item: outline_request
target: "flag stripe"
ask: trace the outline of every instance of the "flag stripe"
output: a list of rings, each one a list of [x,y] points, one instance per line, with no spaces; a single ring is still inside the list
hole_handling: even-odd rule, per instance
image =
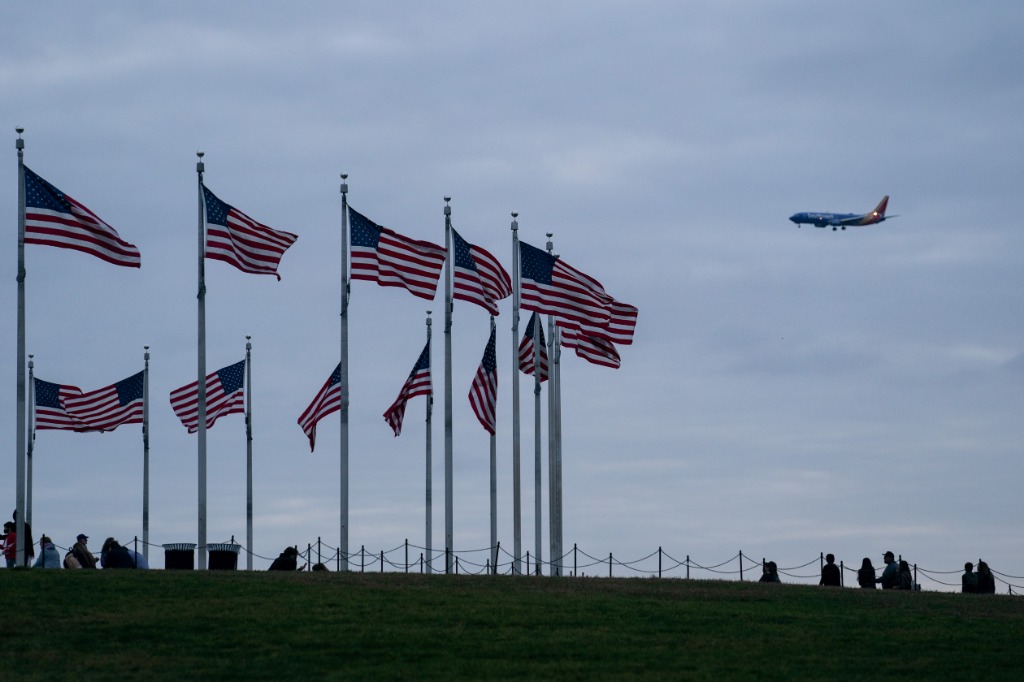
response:
[[[33,377],[35,410],[35,430],[71,430],[81,432],[89,430],[74,419],[66,410],[64,406],[64,401],[67,397],[81,395],[82,391],[78,387],[47,382]]]

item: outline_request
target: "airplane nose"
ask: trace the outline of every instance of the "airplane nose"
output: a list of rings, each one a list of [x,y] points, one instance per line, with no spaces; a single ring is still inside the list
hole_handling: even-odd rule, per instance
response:
[[[789,217],[790,222],[791,221],[795,223],[798,223],[798,216],[799,215],[795,214]]]

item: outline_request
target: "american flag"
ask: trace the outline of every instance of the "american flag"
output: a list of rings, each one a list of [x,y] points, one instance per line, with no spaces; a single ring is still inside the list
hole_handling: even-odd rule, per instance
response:
[[[569,265],[560,259],[524,242],[520,242],[521,282],[521,306],[525,309],[555,316],[561,326],[576,329],[587,335],[626,345],[631,344],[637,317],[637,308],[618,301],[607,294],[599,282]]]
[[[211,428],[219,417],[235,413],[244,413],[244,396],[245,360],[211,373],[205,378],[206,396],[206,428]],[[193,382],[171,392],[170,399],[173,410],[191,434],[198,431],[198,382]]]
[[[37,430],[55,429],[70,430],[80,432],[91,431],[87,427],[74,419],[65,409],[64,400],[70,397],[82,395],[82,391],[77,387],[52,383],[34,377],[35,426]]]
[[[273,274],[280,280],[277,269],[284,252],[297,240],[297,235],[288,232],[275,230],[252,219],[242,212],[220,200],[204,186],[203,191],[205,200],[207,229],[206,244],[206,257],[227,262],[244,272],[258,274]]]
[[[45,245],[82,251],[119,266],[141,267],[140,251],[133,245],[123,240],[112,226],[107,224],[86,207],[62,192],[25,166],[24,170],[25,190],[25,243]]]
[[[410,398],[420,395],[432,396],[429,340],[401,389],[397,398],[384,414],[384,418],[392,428],[396,438],[400,435],[407,402]]]
[[[535,359],[534,330],[539,326],[540,369],[540,382],[547,381],[549,373],[549,361],[544,336],[543,326],[540,322],[539,315],[535,312],[532,314],[521,342],[518,348],[518,361],[520,371],[533,376],[535,368]]]
[[[498,381],[496,361],[496,346],[495,329],[492,327],[488,343],[485,349],[482,360],[471,386],[468,398],[472,408],[478,419],[485,429],[493,436],[496,432],[496,408]]]
[[[388,228],[379,226],[349,207],[351,252],[351,278],[375,282],[384,287],[392,286],[404,288],[416,296],[429,300],[434,298],[446,255],[444,248],[428,241],[414,240],[401,235]]]
[[[318,421],[330,414],[340,410],[342,393],[341,388],[341,364],[339,363],[326,382],[309,405],[298,418],[298,423],[309,439],[311,452],[315,450],[316,428]]]
[[[561,345],[575,350],[576,355],[592,363],[618,369],[622,363],[618,351],[612,343],[604,339],[587,335],[574,329],[558,327],[561,338]]]
[[[452,233],[454,298],[471,302],[483,307],[492,315],[499,315],[497,302],[512,295],[512,288],[510,276],[492,254],[478,246],[466,242],[453,228]]]
[[[66,411],[75,420],[91,430],[102,431],[111,431],[121,424],[141,423],[143,419],[144,395],[144,371],[104,388],[75,396],[65,397],[63,401]]]

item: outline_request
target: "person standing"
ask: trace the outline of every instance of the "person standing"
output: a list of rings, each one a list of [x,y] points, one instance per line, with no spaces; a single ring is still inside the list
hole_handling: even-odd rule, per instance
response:
[[[16,562],[16,533],[12,522],[9,521],[4,523],[2,548],[7,568],[15,567]]]
[[[825,556],[826,563],[821,570],[821,577],[819,585],[830,586],[841,586],[841,575],[840,568],[834,563],[835,559],[833,554],[830,553]]]
[[[979,560],[977,567],[978,585],[977,593],[995,594],[995,580],[991,571],[986,562]]]
[[[876,581],[875,570],[869,558],[865,557],[863,560],[861,568],[858,571],[858,583],[861,588],[870,589],[875,589]]]
[[[962,576],[962,593],[976,593],[978,590],[978,574],[973,571],[974,565],[970,562],[966,562],[964,566],[965,570]]]
[[[887,551],[884,555],[884,561],[886,565],[881,577],[875,581],[881,583],[882,589],[893,589],[899,587],[899,565],[896,560],[893,552]]]
[[[92,555],[87,546],[88,536],[83,534],[79,534],[76,539],[76,543],[72,546],[72,554],[83,569],[96,569],[97,559]]]

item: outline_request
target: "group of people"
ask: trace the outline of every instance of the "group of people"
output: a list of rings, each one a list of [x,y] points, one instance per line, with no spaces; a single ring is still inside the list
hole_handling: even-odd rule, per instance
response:
[[[35,568],[64,569],[116,569],[120,568],[137,569],[149,569],[148,562],[143,554],[122,545],[113,537],[107,538],[102,547],[99,558],[95,556],[88,547],[88,536],[80,533],[76,538],[76,542],[68,548],[63,559],[50,537],[44,534],[39,541],[39,556],[35,556],[35,551],[30,524],[24,523],[25,544],[24,565]],[[16,544],[16,521],[9,521],[4,523],[4,532],[2,540],[3,554],[8,568],[13,567],[17,565]]]
[[[904,560],[897,561],[893,552],[887,551],[883,556],[885,567],[880,576],[876,576],[876,570],[869,558],[865,557],[857,574],[859,587],[867,589],[875,589],[880,584],[882,589],[909,590],[917,589],[909,563]],[[979,560],[976,573],[972,563],[967,561],[962,579],[962,592],[967,593],[986,593],[993,594],[995,590],[995,579],[987,564]],[[836,565],[834,555],[830,553],[825,556],[826,563],[822,566],[819,585],[828,586],[841,586],[842,582],[840,566]],[[774,561],[766,561],[763,566],[763,572],[759,582],[780,583],[777,566]]]
[[[977,567],[977,572],[973,571],[974,567],[971,562],[966,562],[964,574],[962,576],[962,593],[982,593],[995,594],[995,580],[993,575],[986,562],[979,560]]]

